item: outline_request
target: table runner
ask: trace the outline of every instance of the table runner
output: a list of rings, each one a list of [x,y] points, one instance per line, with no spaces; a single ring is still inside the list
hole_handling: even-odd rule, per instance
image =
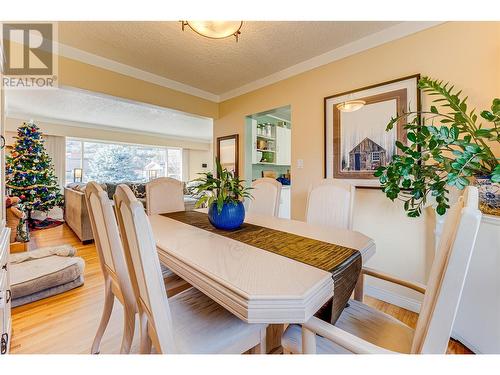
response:
[[[248,223],[244,223],[240,228],[232,231],[226,231],[215,228],[210,224],[207,213],[192,211],[181,211],[161,215],[175,220],[261,249],[275,253],[332,273],[334,284],[334,298],[322,307],[315,315],[334,324],[343,310],[356,284],[362,265],[361,255],[358,250],[277,230]]]

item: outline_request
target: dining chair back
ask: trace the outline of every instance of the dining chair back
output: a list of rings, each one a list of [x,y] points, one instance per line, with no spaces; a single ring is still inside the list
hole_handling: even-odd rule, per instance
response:
[[[463,195],[455,205],[448,211],[441,238],[438,251],[433,262],[415,332],[412,348],[412,353],[445,353],[452,330],[474,247],[482,215],[478,208],[478,192],[476,187],[468,187]]]
[[[353,209],[355,193],[355,186],[339,180],[331,179],[325,179],[320,182],[310,187],[307,201],[306,218],[307,222],[314,225],[330,226],[347,229],[352,229],[352,225]]]
[[[108,323],[115,297],[123,304],[125,317],[124,322],[124,334],[121,349],[121,353],[129,353],[135,326],[135,314],[137,310],[134,296],[118,228],[113,209],[112,201],[110,201],[107,194],[97,182],[88,182],[85,189],[85,198],[97,251],[105,282],[105,303],[101,321],[92,346],[92,353],[98,353],[102,337]]]
[[[335,326],[314,317],[302,325],[302,337],[296,325],[289,326],[283,336],[282,343],[285,351],[289,352],[314,353],[318,352],[327,353],[339,352],[368,353],[379,353],[445,354],[456,316],[482,216],[478,208],[478,191],[476,187],[468,187],[458,202],[448,211],[438,253],[433,262],[427,287],[403,280],[366,268],[362,270],[365,274],[409,288],[424,294],[423,302],[415,330],[392,317],[368,306],[357,300],[352,300],[340,317]]]
[[[146,184],[146,200],[147,214],[149,215],[167,213],[181,211],[185,210],[184,202],[183,185],[181,181],[167,177],[161,177],[151,181]]]
[[[146,340],[151,339],[156,349],[162,353],[175,353],[176,351],[173,333],[171,313],[164,284],[155,242],[150,223],[147,217],[142,204],[138,201],[128,186],[122,184],[117,187],[114,197],[115,206],[129,268],[140,317],[141,333],[141,353]]]
[[[259,178],[252,182],[252,189],[250,192],[254,199],[249,199],[248,212],[254,214],[273,216],[278,216],[279,212],[280,199],[282,184],[278,181],[272,178]]]

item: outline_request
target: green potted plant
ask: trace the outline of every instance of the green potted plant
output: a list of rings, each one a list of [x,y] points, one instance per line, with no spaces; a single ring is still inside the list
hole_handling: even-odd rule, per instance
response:
[[[400,119],[404,118],[409,146],[397,141],[396,146],[400,151],[400,155],[395,155],[390,163],[377,169],[374,175],[379,178],[384,193],[390,200],[401,199],[404,203],[404,209],[410,217],[419,217],[430,195],[436,200],[436,213],[443,215],[449,207],[448,187],[453,186],[460,190],[472,183],[476,183],[480,191],[481,207],[484,211],[498,215],[500,199],[500,170],[499,159],[494,154],[490,146],[500,143],[500,99],[494,99],[490,110],[482,111],[479,116],[472,110],[468,112],[467,97],[462,99],[461,91],[457,91],[447,83],[424,77],[418,83],[419,89],[431,96],[436,96],[432,103],[438,103],[439,109],[433,104],[428,111],[411,111],[391,119],[386,130],[391,130]],[[487,122],[487,127],[479,121]]]
[[[243,201],[246,198],[252,198],[249,192],[250,188],[244,186],[244,180],[241,180],[231,172],[226,169],[223,169],[218,159],[216,159],[217,178],[211,172],[201,173],[202,177],[192,181],[196,183],[191,190],[192,194],[199,197],[196,203],[195,207],[208,206],[208,215],[210,223],[218,229],[231,230],[239,228],[243,222],[245,217],[245,211]]]

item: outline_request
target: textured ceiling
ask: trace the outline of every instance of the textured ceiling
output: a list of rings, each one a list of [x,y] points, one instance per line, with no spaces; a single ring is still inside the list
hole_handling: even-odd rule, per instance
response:
[[[212,120],[188,115],[180,112],[159,107],[120,100],[111,97],[94,95],[86,92],[63,89],[51,89],[49,90],[10,90],[6,96],[7,116],[15,117],[20,115],[24,118],[32,118],[36,120],[52,120],[56,122],[59,120],[104,126],[132,131],[154,133],[169,136],[209,142],[212,138]]]
[[[394,25],[399,22],[342,22],[338,21],[326,22],[289,22],[245,21],[241,30],[240,40],[237,44],[233,38],[214,40],[202,37],[188,28],[183,33],[180,22],[59,22],[59,41],[72,47],[156,74],[218,95],[279,71]]]

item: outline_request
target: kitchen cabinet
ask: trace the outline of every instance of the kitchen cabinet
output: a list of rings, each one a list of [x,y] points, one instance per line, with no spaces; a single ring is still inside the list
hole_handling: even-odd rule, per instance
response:
[[[276,165],[291,165],[291,129],[277,126],[276,129]]]
[[[259,134],[257,121],[252,119],[252,164],[269,164],[285,166],[291,165],[291,129],[272,124],[270,134]]]

